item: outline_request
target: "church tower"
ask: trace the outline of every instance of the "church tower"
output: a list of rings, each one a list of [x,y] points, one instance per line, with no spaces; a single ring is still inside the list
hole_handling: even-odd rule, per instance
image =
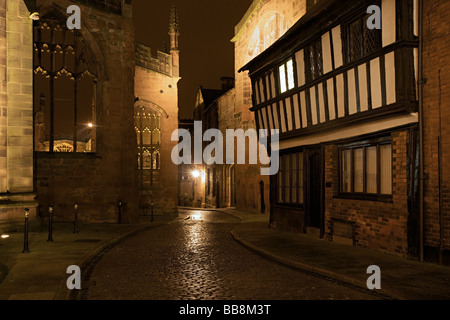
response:
[[[170,16],[169,32],[170,38],[170,52],[172,59],[172,77],[179,77],[180,75],[179,53],[178,40],[180,34],[179,31],[179,23],[177,11],[176,7],[172,5]]]

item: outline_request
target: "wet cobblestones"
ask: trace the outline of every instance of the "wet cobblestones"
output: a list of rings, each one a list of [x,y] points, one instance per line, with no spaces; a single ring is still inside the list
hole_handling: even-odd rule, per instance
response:
[[[83,283],[83,289],[79,299],[100,300],[305,300],[312,299],[317,300],[376,299],[376,297],[356,288],[350,287],[319,277],[285,267],[263,258],[244,248],[234,241],[230,232],[239,221],[235,218],[222,213],[202,211],[191,211],[185,219],[165,226],[137,234],[108,251],[96,264],[87,283]]]

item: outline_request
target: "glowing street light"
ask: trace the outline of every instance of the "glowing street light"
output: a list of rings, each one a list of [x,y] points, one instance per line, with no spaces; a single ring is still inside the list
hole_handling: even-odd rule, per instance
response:
[[[192,173],[192,176],[195,178],[199,178],[201,174],[200,173],[198,170],[194,170]]]

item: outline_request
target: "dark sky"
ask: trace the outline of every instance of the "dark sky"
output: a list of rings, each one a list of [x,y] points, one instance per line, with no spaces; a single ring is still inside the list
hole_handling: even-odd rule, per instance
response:
[[[153,53],[157,50],[163,50],[163,42],[166,41],[168,49],[170,45],[168,32],[170,11],[171,6],[175,5],[178,11],[181,35],[179,39],[180,53],[181,80],[179,84],[179,98],[180,118],[192,118],[192,111],[197,91],[200,85],[206,88],[217,89],[221,88],[220,78],[224,76],[234,76],[234,46],[230,41],[234,35],[234,27],[244,15],[252,1],[248,0],[159,0],[133,0],[134,13],[133,11],[136,33],[136,40],[151,47]]]

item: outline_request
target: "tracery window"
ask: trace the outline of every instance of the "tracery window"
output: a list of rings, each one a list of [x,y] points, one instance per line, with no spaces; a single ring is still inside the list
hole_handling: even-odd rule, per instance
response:
[[[65,21],[54,16],[46,16],[34,22],[33,32],[34,42],[34,108],[35,134],[34,149],[39,152],[60,153],[71,153],[96,152],[96,85],[97,81],[95,63],[93,56],[84,39],[78,30],[68,30]]]
[[[151,110],[148,110],[144,107],[139,107],[136,112],[135,117],[135,128],[137,136],[138,150],[138,164],[141,177],[141,183],[144,184],[155,185],[159,183],[159,179],[161,167],[160,154],[161,156],[161,116],[159,112]]]
[[[265,15],[261,19],[252,36],[250,41],[248,53],[251,59],[255,57],[265,50],[281,37],[289,28],[289,26],[284,16],[277,12],[271,12]]]

